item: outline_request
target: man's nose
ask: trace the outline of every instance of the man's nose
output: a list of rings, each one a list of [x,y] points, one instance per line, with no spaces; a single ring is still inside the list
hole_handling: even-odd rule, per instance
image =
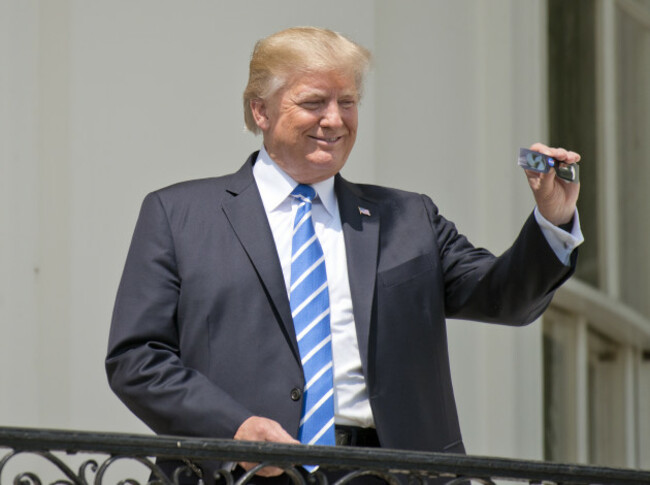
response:
[[[342,126],[343,124],[341,113],[341,108],[337,101],[331,101],[326,107],[326,108],[321,119],[321,126],[326,127],[334,128]]]

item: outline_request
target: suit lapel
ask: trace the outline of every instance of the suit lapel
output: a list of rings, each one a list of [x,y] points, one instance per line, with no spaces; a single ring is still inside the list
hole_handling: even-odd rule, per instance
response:
[[[222,208],[228,220],[261,279],[283,325],[283,330],[292,347],[295,357],[300,361],[299,353],[286,288],[272,234],[259,192],[253,178],[252,171],[252,166],[257,156],[257,152],[251,156],[243,167],[234,175],[226,190],[231,196],[224,199]]]
[[[364,369],[368,378],[368,352],[371,316],[376,277],[379,237],[379,211],[377,205],[370,200],[362,198],[359,188],[337,175],[335,184],[344,236],[347,256],[348,274],[353,305],[353,310],[360,353]]]
[[[258,154],[254,153],[240,170],[234,174],[227,188],[228,195],[221,206],[228,220],[261,279],[281,321],[285,335],[290,343],[295,357],[300,360],[290,307],[283,276],[273,238],[258,190],[252,174],[252,166]],[[349,281],[360,354],[364,368],[368,370],[368,347],[372,306],[375,286],[379,238],[379,210],[375,203],[363,197],[358,188],[337,175],[335,185],[345,242]]]

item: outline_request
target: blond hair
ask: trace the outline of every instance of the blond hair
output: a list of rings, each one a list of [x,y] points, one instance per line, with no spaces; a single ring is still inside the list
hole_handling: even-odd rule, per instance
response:
[[[248,82],[243,96],[245,125],[252,132],[257,134],[261,131],[255,122],[249,103],[255,99],[268,99],[287,84],[292,76],[315,72],[338,71],[349,73],[354,77],[359,98],[361,97],[364,77],[370,63],[370,52],[366,49],[338,33],[327,29],[312,27],[294,27],[275,33],[257,42],[251,57]]]

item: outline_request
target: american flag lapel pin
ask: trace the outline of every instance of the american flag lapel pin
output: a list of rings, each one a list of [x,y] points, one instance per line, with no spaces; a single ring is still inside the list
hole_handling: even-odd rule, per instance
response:
[[[362,215],[367,216],[371,216],[371,214],[369,210],[363,207],[359,206],[358,205],[359,213]]]

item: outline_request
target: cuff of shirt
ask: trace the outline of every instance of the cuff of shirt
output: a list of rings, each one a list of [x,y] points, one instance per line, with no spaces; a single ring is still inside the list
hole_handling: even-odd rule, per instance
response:
[[[564,265],[569,266],[571,254],[576,247],[583,243],[584,237],[581,231],[578,210],[575,211],[573,219],[573,226],[570,231],[566,231],[554,225],[541,215],[537,207],[535,207],[534,214],[535,218],[547,241],[558,258]]]

